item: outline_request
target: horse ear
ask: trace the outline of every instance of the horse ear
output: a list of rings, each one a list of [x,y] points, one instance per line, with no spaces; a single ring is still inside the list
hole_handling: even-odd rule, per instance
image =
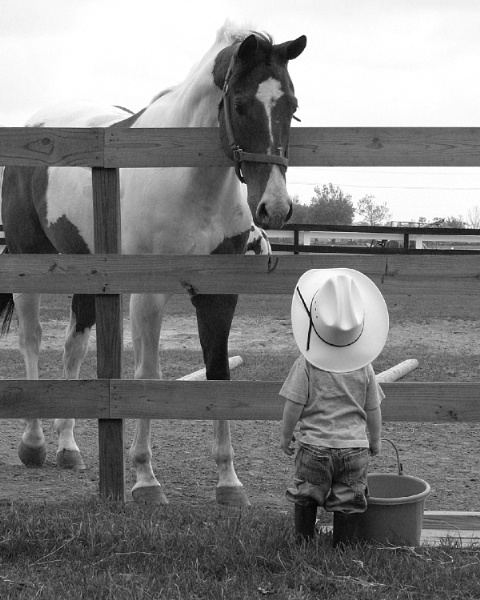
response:
[[[286,61],[292,60],[298,57],[304,50],[306,46],[307,40],[306,36],[303,35],[296,39],[297,40],[290,41],[280,45],[280,49],[284,55]]]
[[[257,51],[258,46],[258,42],[256,36],[252,34],[245,38],[242,42],[238,50],[238,58],[242,61],[246,62],[252,59],[255,55]]]

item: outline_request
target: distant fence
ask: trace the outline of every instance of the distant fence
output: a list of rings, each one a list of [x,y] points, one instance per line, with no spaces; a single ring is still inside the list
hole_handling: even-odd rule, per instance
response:
[[[307,269],[349,266],[367,274],[385,294],[446,293],[453,297],[460,292],[478,297],[480,292],[479,257],[436,254],[396,254],[389,256],[374,254],[347,257],[333,254],[294,256],[121,256],[119,167],[232,166],[220,148],[217,129],[104,129],[0,128],[0,165],[39,166],[51,165],[92,167],[95,255],[1,255],[0,260],[0,292],[88,293],[96,295],[97,325],[97,380],[61,381],[0,380],[0,418],[39,417],[99,418],[100,494],[121,500],[125,497],[123,419],[145,417],[160,419],[281,419],[283,402],[278,394],[281,382],[221,381],[188,382],[182,381],[124,380],[122,375],[122,294],[157,292],[184,293],[186,288],[202,293],[290,294],[302,273]],[[383,128],[293,128],[290,141],[290,166],[476,166],[480,164],[480,129]],[[480,383],[403,383],[383,384],[386,397],[382,410],[384,420],[459,422],[480,420]]]
[[[282,230],[269,230],[268,235],[273,252],[314,253],[350,253],[387,254],[404,253],[415,254],[417,250],[437,253],[442,252],[447,254],[452,252],[466,254],[480,251],[480,229],[416,227],[366,226],[331,225],[316,224],[286,224]],[[434,248],[425,245],[433,242],[463,244],[460,249],[454,247],[447,250],[444,245]],[[465,246],[465,244],[477,244],[478,248]],[[370,242],[384,242],[376,245]],[[397,243],[393,246],[392,241]]]

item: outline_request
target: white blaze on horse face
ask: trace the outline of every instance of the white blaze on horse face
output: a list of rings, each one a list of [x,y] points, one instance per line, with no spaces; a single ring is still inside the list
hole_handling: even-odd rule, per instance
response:
[[[272,123],[272,111],[278,100],[278,99],[282,97],[284,93],[281,88],[281,83],[277,80],[271,77],[259,84],[256,95],[256,98],[264,105],[268,120],[271,144],[273,144]]]

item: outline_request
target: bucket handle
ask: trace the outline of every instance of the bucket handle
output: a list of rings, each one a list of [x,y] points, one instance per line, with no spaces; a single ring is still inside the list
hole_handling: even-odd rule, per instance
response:
[[[386,438],[381,438],[381,442],[385,441],[391,444],[395,450],[397,462],[398,475],[403,475],[403,466],[401,462],[400,461],[399,453],[395,444],[390,439]]]

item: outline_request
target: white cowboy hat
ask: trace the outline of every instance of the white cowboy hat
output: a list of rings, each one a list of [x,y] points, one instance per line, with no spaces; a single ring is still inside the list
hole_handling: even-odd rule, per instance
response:
[[[292,329],[295,340],[304,357],[313,365],[323,370],[340,373],[360,369],[373,361],[383,349],[387,338],[389,326],[389,317],[385,301],[379,289],[368,277],[357,271],[345,268],[337,269],[319,269],[309,270],[301,276],[294,291],[291,310]]]

